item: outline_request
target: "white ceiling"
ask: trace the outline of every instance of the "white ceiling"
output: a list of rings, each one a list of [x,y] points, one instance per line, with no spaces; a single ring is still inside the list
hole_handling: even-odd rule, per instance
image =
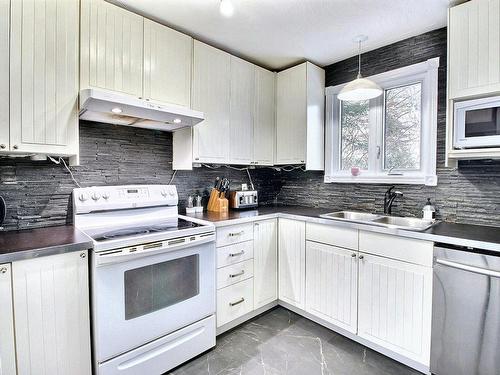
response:
[[[352,40],[356,35],[365,34],[370,38],[363,46],[363,51],[371,50],[416,35],[445,26],[448,0],[232,0],[236,11],[232,18],[224,18],[219,12],[219,0],[110,0],[145,16],[193,36],[197,39],[218,47],[268,68],[279,70],[305,60],[311,61],[322,66],[356,55],[356,45]]]

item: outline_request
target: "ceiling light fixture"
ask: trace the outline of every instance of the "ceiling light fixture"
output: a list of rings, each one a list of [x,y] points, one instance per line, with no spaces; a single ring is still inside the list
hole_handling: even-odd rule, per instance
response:
[[[221,14],[226,17],[231,17],[234,13],[234,7],[231,1],[229,0],[220,0],[220,2],[219,9]]]
[[[118,114],[122,113],[122,109],[118,107],[114,107],[116,108],[112,108],[111,111],[116,114]]]
[[[382,88],[374,82],[361,76],[361,43],[367,40],[369,38],[364,35],[359,35],[353,40],[358,43],[358,73],[357,78],[344,86],[338,95],[338,99],[344,101],[359,101],[372,99],[380,96],[383,92]]]

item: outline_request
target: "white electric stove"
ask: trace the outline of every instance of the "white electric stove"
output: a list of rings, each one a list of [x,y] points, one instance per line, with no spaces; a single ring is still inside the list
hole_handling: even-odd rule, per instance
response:
[[[215,345],[216,268],[215,261],[215,230],[213,224],[205,221],[178,215],[178,198],[175,185],[134,185],[81,188],[73,190],[74,225],[92,238],[94,245],[91,260],[91,278],[93,333],[93,348],[96,373],[100,375],[137,375],[141,374],[160,375]]]

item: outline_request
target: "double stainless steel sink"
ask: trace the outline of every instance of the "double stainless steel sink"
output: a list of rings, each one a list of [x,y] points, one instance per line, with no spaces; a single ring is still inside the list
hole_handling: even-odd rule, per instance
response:
[[[415,231],[423,231],[430,228],[435,224],[435,220],[426,220],[417,218],[389,216],[353,211],[339,211],[320,215],[320,217],[328,219],[351,222],[387,227],[388,228],[401,229]]]

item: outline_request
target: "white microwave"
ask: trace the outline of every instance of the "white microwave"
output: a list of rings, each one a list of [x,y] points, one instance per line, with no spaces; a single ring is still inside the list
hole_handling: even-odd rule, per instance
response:
[[[454,147],[458,149],[470,148],[493,147],[500,147],[500,96],[463,101],[454,103]]]

